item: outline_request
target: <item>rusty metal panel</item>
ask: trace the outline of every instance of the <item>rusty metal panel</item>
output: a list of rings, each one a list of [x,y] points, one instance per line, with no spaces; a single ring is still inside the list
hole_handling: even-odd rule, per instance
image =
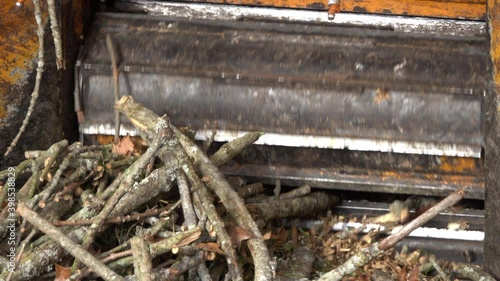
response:
[[[200,3],[196,3],[136,0],[121,0],[115,3],[114,8],[121,12],[144,13],[151,15],[160,15],[174,17],[219,20],[234,20],[243,21],[254,20],[278,22],[306,22],[312,24],[361,26],[365,28],[381,29],[418,34],[426,34],[464,36],[486,35],[486,25],[485,21],[415,17],[403,17],[394,15],[357,13],[337,13],[333,19],[329,14],[323,11],[294,9],[270,7],[262,7]]]
[[[327,189],[386,193],[417,194],[429,196],[444,196],[466,185],[470,187],[466,193],[466,198],[470,198],[484,200],[484,183],[482,163],[481,159],[431,156],[373,152],[348,151],[344,150],[330,150],[311,148],[288,148],[277,146],[264,146],[254,145],[245,150],[242,154],[222,167],[222,171],[229,175],[237,175],[242,176],[252,181],[261,181],[272,185],[277,178],[285,185],[299,186],[304,184]],[[216,145],[214,151],[220,146]]]
[[[422,0],[341,0],[340,4],[342,12],[355,12],[370,13],[389,14],[413,16],[437,17],[450,18],[475,19],[485,19],[486,11],[486,0],[433,0],[435,1]]]
[[[61,34],[64,40],[64,50],[67,70],[58,71],[55,65],[54,50],[48,18],[47,4],[42,5],[42,16],[46,33],[44,48],[45,58],[44,71],[38,99],[28,126],[12,154],[7,157],[0,157],[0,169],[4,169],[10,165],[17,165],[24,157],[24,151],[30,149],[46,149],[54,142],[64,138],[77,139],[76,120],[73,116],[72,110],[73,68],[81,38],[90,18],[90,2],[85,0],[64,1],[56,7],[60,18]],[[0,152],[2,156],[20,128],[26,113],[34,87],[36,60],[39,45],[33,5],[33,1],[22,1],[0,0],[0,56]]]
[[[33,13],[33,7],[31,2],[25,3],[25,7],[16,7],[16,1],[1,0],[0,3],[0,39],[3,43],[0,47],[0,60],[3,64],[0,68],[0,127],[6,126],[8,121],[8,117],[14,114],[19,108],[23,96],[18,93],[19,89],[28,84],[28,80],[31,72],[34,68],[32,62],[36,57],[38,46],[38,41],[36,33],[36,25]]]
[[[372,13],[397,15],[445,18],[468,19],[485,19],[486,11],[486,0],[388,0],[340,0],[340,12]],[[185,0],[188,2],[199,2],[248,6],[278,7],[287,8],[317,10],[327,11],[329,7],[329,0],[201,0]]]
[[[160,114],[168,113],[176,124],[203,131],[217,128],[220,136],[225,134],[229,138],[239,131],[263,130],[274,139],[281,137],[279,145],[304,146],[467,156],[479,157],[482,142],[481,99],[485,90],[486,54],[487,43],[484,37],[464,37],[460,38],[402,35],[396,32],[345,27],[325,27],[315,25],[193,20],[189,21],[171,18],[102,14],[98,18],[81,56],[80,79],[79,89],[85,112],[85,122],[79,125],[83,133],[104,134],[112,132],[112,87],[110,61],[105,45],[105,34],[111,34],[120,54],[121,89]],[[123,133],[132,128],[124,125]]]

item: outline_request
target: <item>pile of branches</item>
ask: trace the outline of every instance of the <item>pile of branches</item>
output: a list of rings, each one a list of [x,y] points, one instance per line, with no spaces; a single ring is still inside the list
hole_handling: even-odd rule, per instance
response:
[[[193,278],[210,281],[214,274],[207,269],[207,262],[226,280],[248,280],[251,275],[256,280],[275,280],[277,260],[270,255],[266,241],[270,234],[262,235],[262,228],[269,220],[315,213],[330,208],[339,201],[334,195],[311,191],[309,185],[274,196],[253,196],[263,191],[262,183],[244,185],[235,178],[227,180],[217,168],[261,137],[261,133],[250,133],[223,146],[210,157],[187,136],[173,125],[166,116],[160,117],[128,97],[124,97],[114,106],[137,127],[146,145],[142,146],[135,140],[127,136],[117,144],[86,146],[76,143],[69,145],[67,141],[58,142],[45,151],[31,151],[25,154],[28,159],[18,165],[0,173],[2,184],[0,201],[4,207],[0,215],[0,235],[5,238],[2,242],[3,252],[9,252],[10,245],[15,245],[15,258],[0,258],[0,280],[30,280],[40,276],[78,280],[99,277],[105,280],[176,280],[186,272]],[[14,195],[15,185],[25,177],[25,183]]]
[[[78,143],[58,142],[45,151],[30,151],[26,153],[27,160],[0,173],[0,238],[0,280],[37,280],[44,279],[67,280],[93,280],[98,277],[107,280],[178,280],[185,277],[189,280],[308,280],[314,273],[313,264],[317,258],[312,253],[319,250],[328,260],[341,259],[334,269],[324,274],[317,274],[318,280],[339,280],[371,264],[373,260],[388,257],[396,243],[442,211],[460,201],[464,195],[464,190],[456,191],[404,226],[397,232],[377,242],[359,244],[332,236],[330,223],[326,223],[320,235],[315,235],[313,229],[299,237],[297,228],[292,226],[292,240],[295,245],[287,261],[281,259],[267,247],[278,242],[287,244],[288,231],[281,228],[275,236],[265,228],[269,221],[325,213],[338,202],[338,197],[329,193],[315,192],[307,185],[282,193],[278,180],[273,196],[262,195],[263,185],[259,183],[247,184],[240,178],[225,178],[218,168],[257,140],[262,133],[250,133],[224,145],[210,157],[181,130],[172,125],[167,116],[160,117],[134,101],[132,97],[124,96],[115,105],[115,109],[126,116],[141,134],[141,138],[124,137],[120,142],[109,145],[82,146]],[[419,270],[414,268],[408,277],[403,269],[398,274],[402,279],[418,280]],[[344,248],[354,248],[343,258]],[[477,277],[493,281],[483,273]],[[24,181],[21,189],[15,186]],[[433,261],[433,268],[440,268]],[[317,244],[318,237],[323,243]]]

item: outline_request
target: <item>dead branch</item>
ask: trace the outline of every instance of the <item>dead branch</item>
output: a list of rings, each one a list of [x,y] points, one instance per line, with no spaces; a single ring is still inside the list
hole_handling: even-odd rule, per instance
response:
[[[199,264],[200,264],[206,260],[204,254],[200,252],[195,256],[188,258],[182,260],[173,264],[170,268],[164,269],[154,270],[154,280],[178,280],[180,275],[181,275],[188,271],[189,269],[194,268]],[[134,275],[130,275],[125,278],[125,281],[135,281],[139,279]]]
[[[219,166],[241,153],[242,150],[254,143],[263,135],[263,133],[257,132],[252,132],[246,134],[243,136],[225,144],[215,153],[209,158],[215,166]]]
[[[111,217],[106,219],[104,223],[107,224],[118,224],[126,222],[139,220],[150,217],[159,215],[166,210],[170,209],[170,207],[163,208],[157,209],[146,211],[148,212],[134,214],[121,217]],[[66,226],[74,226],[91,225],[96,220],[93,219],[89,220],[76,220],[56,221],[52,221],[52,224],[57,227]]]
[[[45,166],[40,175],[40,181],[42,182],[47,181],[47,176],[50,170],[63,150],[66,149],[67,145],[67,140],[66,142],[62,144],[55,147],[52,155],[48,157],[44,164],[45,164]]]
[[[274,199],[278,199],[281,193],[281,183],[280,179],[276,179],[275,184],[275,188],[273,190],[274,195]]]
[[[184,172],[193,186],[193,197],[195,204],[202,207],[216,231],[216,233],[222,248],[225,252],[229,270],[233,280],[243,280],[240,267],[237,262],[237,256],[230,238],[225,229],[225,225],[218,214],[210,196],[205,187],[197,175],[192,163],[177,139],[174,139],[170,145],[173,152]],[[139,104],[135,103],[131,97],[123,96],[115,106],[119,110],[129,118],[135,126],[144,131],[147,136],[152,136],[152,131],[149,129],[152,123],[143,124],[144,120],[156,122],[157,115],[153,112],[146,109]]]
[[[260,193],[264,191],[264,187],[262,183],[255,183],[247,185],[239,188],[237,188],[237,192],[240,197],[244,199],[252,196],[256,194]]]
[[[39,198],[41,197],[39,204],[40,208],[46,205],[46,202],[50,197],[56,190],[58,186],[61,177],[65,171],[70,165],[78,154],[88,151],[96,150],[100,150],[109,148],[109,146],[101,146],[101,145],[81,147],[81,144],[78,146],[65,157],[58,169],[56,173],[50,182],[49,186],[41,193],[36,196],[34,196],[28,205],[32,209],[37,203]]]
[[[228,211],[238,224],[248,230],[252,234],[252,238],[248,242],[249,247],[255,264],[255,280],[272,280],[274,275],[267,247],[264,241],[257,225],[250,215],[244,204],[244,202],[232,188],[223,175],[219,172],[217,168],[203,152],[188,138],[175,128],[173,128],[183,147],[190,157],[194,159],[195,165],[203,175],[208,177],[212,180],[206,184],[211,190],[215,192]]]
[[[147,230],[146,235],[150,237],[152,237],[157,236],[157,235],[163,228],[165,226],[170,223],[173,223],[174,220],[172,218],[165,215],[165,216],[159,219],[152,227]],[[168,212],[167,214],[168,214],[172,213],[174,209],[181,205],[181,201],[177,201]]]
[[[179,261],[173,264],[169,269],[164,271],[160,273],[161,280],[173,281],[178,279],[182,274],[186,272],[190,269],[195,268],[206,260],[204,252],[201,252],[191,257],[184,257]]]
[[[172,126],[174,131],[185,150],[191,158],[195,159],[195,165],[203,174],[211,180],[206,185],[217,194],[228,211],[235,219],[237,223],[251,232],[253,236],[248,242],[255,265],[255,280],[271,280],[273,275],[273,271],[267,247],[263,240],[257,225],[253,220],[245,206],[243,201],[232,188],[215,166],[204,153],[181,132]],[[151,137],[151,128],[158,116],[150,110],[135,102],[131,96],[123,96],[114,107],[127,116],[135,126],[147,136]],[[185,169],[186,176],[190,176]]]
[[[197,271],[199,278],[203,281],[212,281],[212,279],[210,275],[210,273],[205,263],[203,262],[198,266]],[[487,281],[489,281],[488,279]]]
[[[243,280],[242,277],[241,269],[238,264],[236,252],[233,244],[228,234],[225,229],[225,225],[212,202],[213,201],[210,195],[204,185],[196,174],[194,166],[190,161],[184,150],[177,141],[173,147],[173,151],[177,158],[185,174],[193,186],[194,201],[196,205],[202,206],[202,207],[215,230],[222,248],[226,253],[226,258],[230,274],[234,280]]]
[[[460,275],[470,279],[474,281],[495,281],[495,279],[487,273],[482,270],[477,266],[465,264],[457,264],[453,269],[453,271]]]
[[[143,180],[133,189],[126,193],[114,208],[110,216],[124,216],[151,199],[156,197],[162,192],[167,192],[170,188],[175,176],[178,167],[175,161],[166,162],[167,165],[154,170],[151,175]],[[30,280],[44,272],[48,266],[58,262],[66,253],[62,247],[53,241],[44,238],[45,236],[32,243],[35,247],[34,250],[23,256],[21,261],[14,275],[14,280]],[[68,238],[69,237],[76,242],[80,243],[87,232],[88,227],[82,226],[77,228],[66,229]],[[85,207],[68,219],[73,220],[89,219],[95,216],[96,211]],[[0,280],[5,279],[7,275],[4,273],[0,273]]]
[[[307,184],[300,187],[294,189],[288,192],[280,194],[279,198],[282,199],[288,199],[295,198],[310,194],[311,192],[311,187]]]
[[[429,209],[421,215],[401,228],[399,232],[389,236],[378,243],[375,243],[368,247],[361,250],[349,258],[346,262],[335,269],[321,276],[318,280],[321,281],[327,281],[341,280],[345,275],[350,274],[360,267],[364,266],[364,265],[393,247],[400,241],[414,230],[423,225],[439,214],[441,212],[459,202],[464,196],[466,187],[456,191]]]
[[[24,132],[29,122],[31,116],[34,110],[35,105],[39,95],[39,91],[42,77],[42,74],[44,70],[44,26],[42,18],[42,13],[40,5],[40,0],[33,0],[34,7],[34,11],[35,19],[37,23],[37,33],[39,42],[38,57],[37,68],[36,73],[35,84],[34,89],[32,93],[28,110],[21,126],[21,127],[4,154],[4,157],[7,157],[17,144],[21,136]]]
[[[47,221],[29,208],[23,203],[19,203],[17,211],[23,217],[41,231],[47,235],[75,257],[76,257],[95,272],[102,278],[105,280],[123,280],[123,278],[107,267],[79,245],[74,242],[62,232],[53,226]]]
[[[438,274],[439,278],[444,281],[449,281],[449,278],[438,263],[437,262],[435,257],[433,256],[432,255],[429,259],[429,260]]]
[[[415,219],[404,226],[399,232],[384,239],[379,243],[379,248],[384,251],[389,249],[393,247],[400,241],[414,230],[419,227],[423,225],[429,221],[443,211],[459,202],[464,196],[466,188],[462,188],[452,193],[447,197],[432,207]]]
[[[247,208],[256,220],[266,220],[282,218],[297,217],[311,216],[321,211],[324,211],[334,206],[339,200],[336,196],[327,194],[322,192],[317,192],[309,195],[298,198],[270,200],[265,202],[252,204],[247,204]]]
[[[96,217],[94,222],[89,229],[87,235],[82,244],[83,249],[87,249],[93,241],[95,236],[104,223],[105,220],[115,207],[118,202],[130,189],[138,176],[142,171],[155,156],[158,151],[173,135],[167,130],[169,125],[168,120],[163,119],[159,119],[158,123],[155,126],[157,134],[156,134],[155,138],[145,153],[123,173],[124,178],[120,186],[106,203],[104,207]]]
[[[57,69],[64,69],[65,67],[63,56],[62,44],[57,17],[56,11],[55,2],[54,0],[49,0],[47,1],[48,5],[49,15],[51,26],[52,33],[54,41],[56,57],[56,61]]]
[[[130,241],[131,248],[134,260],[134,271],[137,281],[151,281],[155,279],[152,273],[152,265],[151,258],[148,245],[145,240],[140,237],[135,236]]]
[[[187,245],[195,241],[199,238],[201,234],[201,230],[197,227],[192,229],[182,232],[177,233],[173,236],[164,239],[157,242],[151,243],[148,242],[150,254],[152,258],[154,258],[169,252],[171,252],[174,247]],[[117,270],[117,271],[125,268],[133,264],[133,257],[129,256],[115,261],[107,265],[112,269]]]
[[[197,220],[196,215],[194,211],[192,203],[189,189],[186,177],[183,171],[179,170],[177,174],[177,182],[182,203],[182,208],[185,221],[184,225],[188,227],[188,229],[195,227],[197,224]]]

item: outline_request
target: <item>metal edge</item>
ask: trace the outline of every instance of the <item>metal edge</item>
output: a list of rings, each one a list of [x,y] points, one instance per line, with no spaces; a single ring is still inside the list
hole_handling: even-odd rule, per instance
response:
[[[381,140],[364,139],[340,137],[312,136],[282,134],[270,133],[266,133],[255,143],[262,145],[274,145],[292,147],[312,147],[330,149],[345,149],[361,151],[374,151],[400,153],[419,154],[447,156],[470,157],[481,158],[481,147],[465,145],[399,141]],[[114,128],[113,124],[106,124],[92,125],[84,123],[80,125],[80,132],[84,134],[93,135],[114,135]],[[228,142],[243,136],[249,132],[243,131],[239,131],[217,130],[213,140],[219,142]],[[138,131],[133,127],[124,123],[120,129],[120,135],[138,135]],[[202,141],[207,140],[212,137],[212,130],[197,130],[195,138]]]
[[[132,0],[125,0],[118,3],[123,6],[134,7],[150,15],[158,15],[175,17],[217,20],[231,20],[229,21],[244,20],[284,21],[299,22],[305,22],[318,24],[339,25],[349,25],[379,28],[387,28],[398,32],[456,36],[483,36],[487,34],[486,23],[482,21],[447,19],[443,19],[420,17],[391,16],[383,15],[348,13],[339,13],[335,15],[334,19],[329,19],[327,11],[319,11],[279,8],[257,7],[241,6],[218,4],[190,3],[150,1]]]

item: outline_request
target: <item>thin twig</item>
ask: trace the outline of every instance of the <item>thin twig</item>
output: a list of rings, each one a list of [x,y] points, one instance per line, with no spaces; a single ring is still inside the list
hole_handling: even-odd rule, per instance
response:
[[[10,271],[8,276],[6,280],[6,281],[10,281],[14,275],[15,270],[17,267],[24,252],[25,246],[27,244],[23,243],[22,243],[21,247],[15,259],[15,261],[14,270]]]
[[[166,210],[170,209],[170,207],[166,208],[155,209],[142,213],[134,214],[121,217],[114,217],[108,218],[103,222],[106,224],[119,224],[127,222],[132,221],[138,220],[150,217],[156,216],[158,215]],[[52,224],[57,227],[66,226],[75,226],[90,225],[95,222],[94,218],[89,220],[81,220],[53,221]]]
[[[439,277],[444,281],[448,281],[449,279],[448,277],[441,267],[437,262],[435,257],[433,256],[432,255],[429,259],[429,260],[432,264],[434,268],[437,272]]]
[[[67,141],[64,145],[56,146],[53,153],[45,162],[45,166],[40,175],[40,181],[43,182],[47,180],[47,176],[51,168],[56,161],[60,154],[67,146]]]
[[[185,221],[184,223],[189,229],[197,226],[197,219],[193,207],[190,193],[189,188],[187,181],[186,176],[182,170],[183,169],[179,169],[177,173],[177,182],[180,195],[182,202],[182,208]]]
[[[61,36],[58,23],[56,11],[55,2],[54,0],[49,0],[47,1],[48,5],[49,15],[51,26],[52,33],[54,41],[56,57],[56,61],[57,69],[64,69],[65,67],[63,56],[62,43]]]
[[[215,153],[209,158],[215,166],[219,166],[224,163],[233,158],[246,148],[256,142],[264,133],[258,132],[250,132],[241,137],[234,140],[225,144]]]
[[[38,63],[34,89],[32,93],[30,102],[29,107],[20,129],[8,148],[4,154],[4,157],[8,156],[17,144],[21,136],[24,132],[29,122],[31,116],[34,110],[35,105],[39,95],[39,91],[42,77],[42,74],[44,70],[44,29],[40,4],[40,0],[33,0],[34,8],[35,19],[37,23],[37,33],[39,41],[38,58]]]

